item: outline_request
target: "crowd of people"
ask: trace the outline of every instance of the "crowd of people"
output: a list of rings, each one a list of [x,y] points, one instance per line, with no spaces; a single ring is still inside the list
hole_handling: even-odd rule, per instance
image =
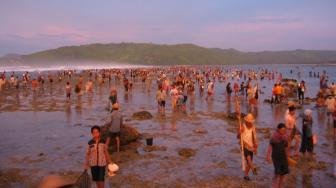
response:
[[[255,112],[258,107],[259,97],[262,93],[258,83],[265,79],[273,83],[271,101],[272,105],[281,105],[286,104],[288,108],[284,115],[283,122],[273,127],[276,129],[271,137],[266,155],[266,159],[273,162],[275,175],[273,187],[283,187],[285,177],[289,172],[289,165],[299,158],[300,154],[308,158],[314,157],[314,145],[317,139],[313,131],[313,109],[305,109],[303,114],[299,114],[296,107],[299,103],[303,106],[308,88],[307,83],[303,80],[289,83],[283,81],[282,73],[268,69],[248,70],[237,68],[224,68],[220,66],[172,66],[170,67],[159,67],[128,69],[85,70],[81,71],[72,70],[33,74],[29,72],[22,73],[22,77],[15,73],[1,73],[0,90],[11,89],[30,89],[34,92],[48,83],[51,88],[56,81],[64,85],[65,100],[68,102],[73,100],[73,92],[79,99],[83,94],[92,95],[95,84],[101,86],[107,83],[112,86],[106,108],[110,113],[110,134],[106,140],[101,139],[100,127],[92,127],[91,131],[93,139],[88,142],[85,165],[86,169],[90,167],[93,178],[97,183],[97,187],[104,187],[104,181],[106,165],[112,162],[108,149],[111,139],[115,140],[118,153],[120,149],[120,130],[123,123],[123,116],[119,109],[121,104],[117,97],[119,92],[114,85],[122,85],[125,94],[132,93],[133,83],[142,83],[147,92],[151,91],[153,85],[157,88],[155,98],[159,114],[164,116],[167,109],[167,101],[171,101],[171,111],[176,112],[186,113],[188,105],[192,106],[196,95],[202,100],[209,101],[214,100],[216,85],[226,84],[225,93],[227,102],[238,102],[245,101],[249,107],[243,122],[239,122],[238,137],[241,141],[244,167],[244,180],[250,181],[249,172],[257,175],[257,169],[253,161],[253,156],[258,150],[258,134],[255,123]],[[336,133],[336,104],[335,100],[336,90],[336,85],[333,83],[329,85],[327,72],[317,73],[310,71],[309,77],[320,79],[320,87],[316,97],[316,108],[327,108],[328,125],[333,125],[334,137]],[[237,115],[240,119],[240,106],[236,110]],[[294,142],[294,150],[292,155],[291,146]],[[299,117],[303,123],[298,123]],[[298,73],[299,78],[302,73]]]

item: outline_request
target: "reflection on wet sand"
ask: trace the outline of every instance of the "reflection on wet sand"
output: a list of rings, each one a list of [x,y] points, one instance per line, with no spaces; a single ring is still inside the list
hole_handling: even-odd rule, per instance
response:
[[[116,86],[122,113],[125,114],[125,123],[136,128],[142,133],[154,135],[154,145],[159,146],[165,146],[166,150],[147,152],[143,150],[146,140],[141,140],[133,145],[124,146],[119,154],[112,153],[112,158],[116,159],[121,168],[120,174],[107,180],[111,186],[148,187],[216,187],[231,185],[233,187],[269,187],[272,177],[274,168],[265,161],[265,154],[269,139],[278,122],[283,122],[287,105],[263,103],[263,100],[271,97],[273,82],[267,79],[259,82],[265,86],[256,105],[251,106],[244,96],[240,96],[239,107],[244,114],[252,112],[256,119],[256,124],[260,137],[260,148],[254,162],[259,167],[259,175],[251,177],[252,182],[243,182],[242,177],[239,146],[236,138],[237,122],[227,118],[227,115],[236,112],[238,107],[235,101],[235,96],[228,97],[225,92],[226,83],[232,79],[221,81],[215,81],[215,94],[206,100],[206,88],[202,97],[198,91],[188,96],[186,112],[172,109],[171,98],[167,97],[165,112],[161,114],[157,109],[157,102],[155,98],[155,77],[150,85],[146,80],[143,84],[142,79],[132,79],[133,88],[126,93],[122,81],[114,78],[109,82],[99,85],[98,80],[93,79],[93,93],[83,92],[83,96],[72,93],[70,102],[66,100],[64,90],[65,82],[45,83],[45,86],[35,91],[23,88],[18,91],[12,90],[2,90],[0,96],[0,117],[1,121],[0,132],[0,164],[1,175],[16,169],[24,168],[21,179],[34,185],[46,174],[55,173],[76,177],[82,170],[82,163],[85,151],[85,145],[90,138],[90,126],[95,125],[102,125],[109,121],[109,113],[106,108],[111,87]],[[300,166],[291,169],[291,173],[288,177],[288,187],[333,187],[334,182],[333,171],[334,149],[331,125],[327,126],[326,113],[325,109],[315,109],[311,102],[298,111],[298,115],[306,108],[314,108],[314,131],[319,136],[319,142],[315,151],[317,160],[308,162],[299,160]],[[132,113],[145,110],[155,115],[152,120],[137,120],[132,117]],[[181,157],[177,151],[182,148],[188,148],[196,151],[192,157],[187,158]],[[319,82],[314,79],[310,79],[300,75],[311,83],[309,96],[314,97]],[[301,130],[301,118],[296,121]],[[16,146],[14,150],[9,146]],[[84,84],[87,79],[84,75]]]

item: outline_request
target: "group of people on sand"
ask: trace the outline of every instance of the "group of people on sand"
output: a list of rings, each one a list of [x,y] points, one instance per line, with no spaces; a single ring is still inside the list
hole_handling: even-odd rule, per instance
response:
[[[80,72],[74,70],[66,71],[59,71],[53,74],[49,73],[47,77],[50,85],[56,80],[60,82],[67,81],[64,88],[66,100],[70,102],[73,91],[79,97],[85,93],[93,93],[93,87],[96,83],[99,86],[112,82],[116,85],[122,85],[125,93],[132,92],[133,83],[142,82],[146,91],[150,92],[155,79],[157,87],[155,98],[159,114],[165,114],[167,102],[170,98],[172,111],[180,111],[185,113],[187,109],[187,104],[191,105],[198,91],[201,100],[212,101],[215,96],[215,90],[222,82],[226,83],[225,93],[228,102],[231,102],[232,94],[235,101],[246,101],[249,107],[248,112],[239,126],[238,136],[241,141],[241,149],[244,165],[244,180],[250,181],[249,173],[257,174],[257,169],[253,161],[254,156],[258,151],[258,133],[255,123],[255,111],[257,107],[259,96],[261,94],[258,82],[265,79],[275,82],[272,92],[272,102],[278,104],[288,101],[284,92],[285,88],[281,82],[282,74],[278,72],[265,69],[253,70],[245,70],[237,68],[226,69],[220,66],[175,66],[171,67],[161,67],[126,69],[87,70]],[[298,114],[295,102],[288,102],[288,108],[284,115],[283,122],[274,126],[275,130],[270,139],[266,156],[267,161],[273,162],[275,176],[272,187],[284,187],[285,177],[289,172],[289,166],[299,159],[301,153],[304,158],[314,158],[314,145],[317,139],[313,131],[313,110],[305,109],[303,114]],[[103,139],[100,127],[96,126],[91,128],[92,139],[88,142],[85,163],[85,170],[90,167],[93,181],[97,183],[98,188],[104,187],[105,173],[107,167],[112,161],[108,150],[110,143],[115,141],[118,153],[120,149],[120,133],[123,122],[123,116],[120,109],[116,87],[112,87],[108,100],[108,105],[106,109],[110,112],[109,133],[107,139]],[[335,84],[328,85],[327,75],[324,73],[319,75],[320,83],[320,89],[317,95],[316,104],[317,108],[327,108],[328,124],[332,123],[336,135],[336,104],[335,100],[336,88]],[[21,79],[13,73],[8,81],[5,71],[1,76],[0,83],[0,89],[15,87],[20,90],[20,82],[26,88],[36,89],[43,86],[45,78],[41,73],[35,78],[28,72],[24,73]],[[303,104],[307,90],[307,84],[302,81],[295,85],[298,102]],[[240,119],[240,108],[236,109],[237,115]],[[292,155],[291,147],[294,143],[294,150]],[[301,123],[297,122],[301,117]]]
[[[289,166],[296,164],[300,153],[302,154],[301,158],[313,159],[315,155],[314,150],[314,146],[317,141],[314,133],[313,132],[313,121],[312,110],[308,109],[305,110],[302,116],[301,131],[297,123],[297,116],[293,101],[288,103],[288,109],[285,113],[283,123],[279,123],[276,128],[270,139],[266,155],[267,162],[273,162],[275,176],[274,176],[272,188],[273,187],[279,188],[284,186],[286,174],[289,174]],[[241,141],[243,155],[242,159],[244,171],[244,180],[250,181],[249,173],[251,170],[254,175],[257,175],[257,168],[253,162],[253,156],[257,153],[259,144],[258,141],[258,132],[254,123],[255,121],[253,114],[249,113],[244,117],[244,121],[240,126],[238,133],[238,137]],[[294,148],[294,156],[291,152],[291,146],[295,141]],[[240,118],[240,112],[236,115]]]

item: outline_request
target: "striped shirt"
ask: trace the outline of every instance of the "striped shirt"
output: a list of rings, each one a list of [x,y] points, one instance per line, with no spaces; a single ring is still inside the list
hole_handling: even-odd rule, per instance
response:
[[[92,166],[106,166],[107,164],[106,153],[106,147],[105,140],[102,139],[101,138],[97,144],[96,141],[92,139],[88,143],[88,151],[90,156],[89,161],[89,165]]]

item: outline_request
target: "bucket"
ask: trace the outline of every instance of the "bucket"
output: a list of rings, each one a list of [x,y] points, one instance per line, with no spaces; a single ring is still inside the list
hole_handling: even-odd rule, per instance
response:
[[[146,138],[146,142],[147,146],[152,146],[153,144],[153,137],[148,137],[150,138]]]

